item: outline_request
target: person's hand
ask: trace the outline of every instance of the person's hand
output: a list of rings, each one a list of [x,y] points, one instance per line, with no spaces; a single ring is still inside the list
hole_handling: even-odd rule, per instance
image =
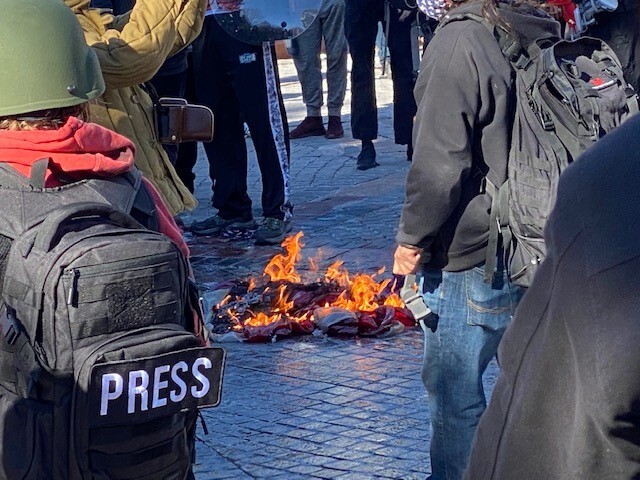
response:
[[[393,274],[404,275],[415,273],[420,262],[421,249],[414,247],[410,247],[399,245],[396,249],[394,255]]]
[[[400,10],[399,8],[398,13],[400,14],[399,19],[399,21],[404,21],[411,16],[412,12],[408,10]]]

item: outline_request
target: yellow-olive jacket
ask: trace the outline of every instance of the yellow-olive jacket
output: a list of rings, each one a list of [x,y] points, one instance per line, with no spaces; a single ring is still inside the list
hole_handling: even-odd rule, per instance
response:
[[[179,51],[193,41],[201,30],[207,0],[138,0],[134,8],[127,15],[114,16],[89,7],[90,0],[65,0],[66,4],[73,10],[84,31],[86,40],[98,56],[107,89],[99,101],[91,106],[91,121],[111,129],[131,139],[136,147],[135,164],[156,187],[173,215],[196,206],[196,201],[177,175],[155,133],[152,99],[139,85],[153,77],[168,56]]]

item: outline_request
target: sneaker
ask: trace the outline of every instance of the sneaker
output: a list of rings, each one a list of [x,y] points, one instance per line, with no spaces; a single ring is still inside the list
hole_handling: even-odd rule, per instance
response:
[[[217,215],[215,215],[202,221],[194,222],[191,226],[191,231],[196,235],[215,235],[220,233],[226,229],[249,229],[255,226],[255,221],[251,216],[243,217],[238,217],[229,219],[225,219]]]
[[[322,121],[322,117],[313,117],[307,116],[295,129],[290,132],[290,138],[295,139],[307,137],[312,136],[324,136],[326,132],[325,128]]]
[[[344,136],[344,130],[342,126],[341,120],[339,116],[329,116],[329,117],[325,138],[330,139],[335,139],[340,138]]]
[[[361,151],[357,158],[357,170],[367,170],[375,167],[379,165],[376,161],[376,152],[374,146],[372,142],[366,142],[368,143],[363,143]]]
[[[265,217],[255,233],[256,244],[260,245],[275,244],[280,244],[284,239],[287,233],[291,231],[292,227],[289,221],[282,220],[272,217]]]

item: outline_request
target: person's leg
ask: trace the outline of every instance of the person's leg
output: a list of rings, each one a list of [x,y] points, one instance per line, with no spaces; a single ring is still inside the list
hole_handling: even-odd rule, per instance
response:
[[[352,61],[351,78],[351,124],[353,138],[366,141],[374,140],[377,136],[378,131],[374,68],[374,49],[378,23],[380,16],[380,2],[376,0],[372,7],[363,8],[362,2],[351,0],[346,0],[345,19],[344,23],[346,36]]]
[[[232,38],[222,30],[213,16],[205,18],[203,32],[194,44],[193,54],[197,101],[211,108],[217,121],[213,141],[204,144],[210,166],[210,174],[213,181],[213,196],[212,205],[219,210],[218,215],[227,220],[239,218],[249,220],[251,216],[251,201],[247,194],[247,154],[243,124],[240,114],[240,107],[236,95],[243,94],[235,89],[231,79],[237,72],[238,56],[245,44]]]
[[[307,109],[307,116],[312,116],[317,117],[321,116],[321,108],[323,104],[322,79],[320,55],[322,36],[320,21],[317,18],[303,33],[294,39],[291,52],[301,85],[302,90],[303,100]]]
[[[321,108],[323,104],[323,95],[321,65],[320,55],[322,38],[321,18],[316,18],[301,35],[292,40],[292,46],[290,50],[295,65],[302,90],[303,99],[308,113],[302,123],[291,132],[291,138],[300,138],[325,134],[321,113]]]
[[[411,146],[413,123],[417,108],[413,92],[415,82],[412,56],[411,33],[412,16],[403,21],[399,21],[399,14],[392,8],[390,12],[389,39],[387,39],[390,53],[390,62],[392,75],[394,95],[394,126],[395,144]]]
[[[428,329],[425,333],[424,355],[422,378],[428,393],[431,422],[431,453],[432,480],[458,480],[462,478],[469,457],[474,434],[480,417],[486,407],[486,400],[482,383],[482,375],[491,359],[496,355],[499,342],[520,298],[520,290],[503,280],[491,285],[484,283],[484,268],[477,267],[464,272],[445,272],[427,269],[423,274],[423,295],[427,304],[440,317],[435,333]]]
[[[325,41],[327,65],[327,71],[326,75],[328,90],[327,106],[329,119],[326,138],[338,138],[343,136],[343,129],[341,123],[341,112],[345,97],[347,82],[347,62],[348,48],[344,30],[345,12],[345,0],[327,0],[322,5],[328,10],[322,22],[322,31]]]
[[[279,243],[289,229],[293,206],[290,199],[290,185],[289,164],[290,152],[287,121],[278,78],[274,47],[267,45],[258,46],[243,44],[242,57],[249,60],[237,62],[232,84],[238,96],[241,111],[250,131],[262,177],[262,201],[263,215],[267,221],[266,228],[264,222],[256,233],[256,240],[262,243]]]

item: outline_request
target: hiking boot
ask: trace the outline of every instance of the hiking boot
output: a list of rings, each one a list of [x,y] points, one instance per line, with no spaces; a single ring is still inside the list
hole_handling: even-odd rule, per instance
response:
[[[360,153],[357,158],[357,170],[367,170],[375,167],[379,165],[376,161],[376,154],[374,146],[372,142],[363,142],[362,149]]]
[[[215,215],[202,221],[194,222],[191,226],[191,232],[197,235],[215,235],[219,234],[226,229],[249,229],[255,226],[255,221],[251,216],[241,217],[237,217],[229,219],[225,219],[217,215]]]
[[[295,139],[307,137],[312,136],[324,136],[326,132],[325,128],[322,121],[322,117],[315,117],[307,116],[295,129],[291,131],[289,135],[291,139]]]
[[[273,217],[265,217],[256,232],[255,236],[256,244],[260,245],[279,244],[283,241],[287,233],[291,231],[292,227],[291,226],[290,221],[281,220]]]
[[[330,116],[329,117],[325,138],[330,139],[335,139],[340,138],[344,136],[344,130],[342,126],[340,116]]]

